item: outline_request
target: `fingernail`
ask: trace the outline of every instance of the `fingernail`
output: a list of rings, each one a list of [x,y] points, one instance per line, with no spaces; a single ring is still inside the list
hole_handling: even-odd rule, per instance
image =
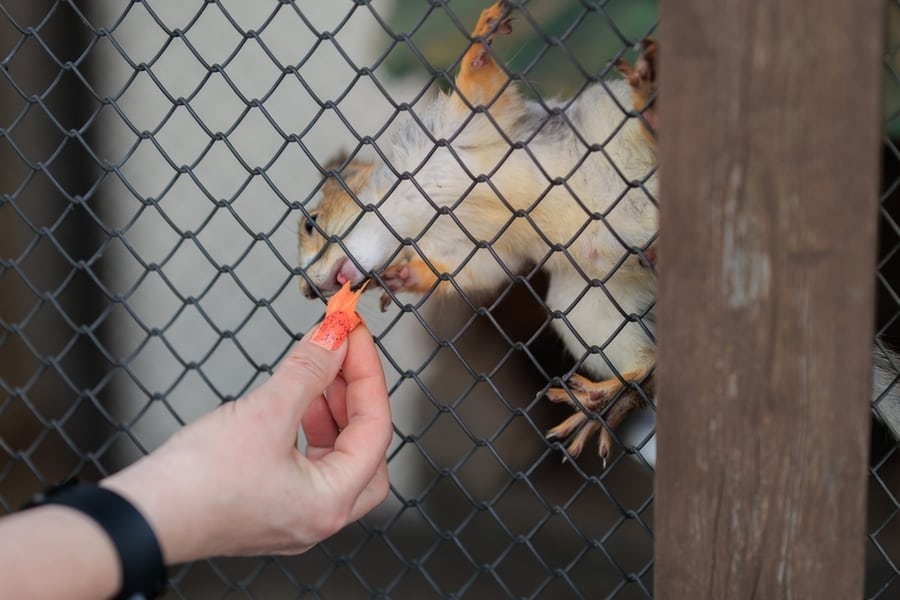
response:
[[[310,335],[310,341],[323,348],[330,351],[335,351],[340,347],[349,332],[350,326],[350,321],[346,314],[339,311],[325,316],[323,320]]]

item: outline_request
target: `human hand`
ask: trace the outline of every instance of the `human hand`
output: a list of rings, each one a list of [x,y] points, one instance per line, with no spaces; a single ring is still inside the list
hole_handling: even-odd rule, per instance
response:
[[[243,398],[223,405],[180,431],[154,453],[102,483],[129,499],[147,517],[158,536],[166,563],[172,564],[210,556],[302,552],[368,512],[387,496],[388,483],[385,453],[393,433],[383,372],[370,333],[363,327],[357,327],[336,351],[328,351],[305,338],[295,345],[267,382]],[[297,432],[301,424],[308,443],[305,455],[296,449]]]

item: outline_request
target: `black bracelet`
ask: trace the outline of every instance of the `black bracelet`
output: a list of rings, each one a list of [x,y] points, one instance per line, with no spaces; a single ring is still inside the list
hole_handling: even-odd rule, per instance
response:
[[[116,596],[116,600],[157,598],[166,589],[167,575],[159,544],[150,525],[141,513],[125,499],[111,490],[92,484],[80,484],[72,480],[62,485],[52,488],[38,495],[26,508],[50,504],[64,505],[79,510],[94,519],[107,534],[115,546],[120,562],[122,574],[121,592]]]

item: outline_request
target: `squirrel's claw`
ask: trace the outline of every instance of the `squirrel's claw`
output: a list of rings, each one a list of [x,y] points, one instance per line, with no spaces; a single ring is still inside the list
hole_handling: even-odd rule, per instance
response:
[[[575,434],[567,447],[568,455],[577,459],[587,442],[594,434],[598,434],[598,452],[604,463],[604,468],[612,453],[613,443],[613,432],[632,412],[643,404],[643,395],[637,390],[630,388],[626,382],[633,381],[640,382],[646,375],[648,371],[635,371],[622,374],[622,378],[613,378],[596,382],[577,374],[573,375],[567,382],[567,387],[559,387],[549,388],[544,395],[549,401],[556,403],[567,402],[576,412],[548,431],[546,435],[547,439],[563,439]],[[605,413],[603,417],[605,425],[595,418],[586,413]]]

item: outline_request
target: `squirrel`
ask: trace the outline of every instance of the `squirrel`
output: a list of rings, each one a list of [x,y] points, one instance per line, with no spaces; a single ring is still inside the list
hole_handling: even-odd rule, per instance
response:
[[[640,56],[634,65],[620,58],[614,65],[623,78],[593,84],[571,100],[527,100],[496,59],[491,45],[497,36],[512,32],[511,6],[502,0],[481,12],[450,93],[438,93],[396,127],[377,161],[339,159],[325,167],[333,175],[324,182],[320,204],[301,220],[299,231],[301,289],[307,297],[332,294],[349,281],[353,286],[373,277],[390,293],[474,293],[495,291],[531,265],[538,265],[550,274],[545,302],[555,330],[578,363],[563,387],[548,388],[543,394],[551,401],[570,403],[574,413],[547,433],[549,438],[568,439],[567,454],[576,458],[596,433],[603,463],[612,455],[614,429],[653,393],[656,276],[654,243],[657,233],[656,129],[657,125],[656,41],[649,37],[640,42]],[[883,372],[875,380],[889,380]]]

